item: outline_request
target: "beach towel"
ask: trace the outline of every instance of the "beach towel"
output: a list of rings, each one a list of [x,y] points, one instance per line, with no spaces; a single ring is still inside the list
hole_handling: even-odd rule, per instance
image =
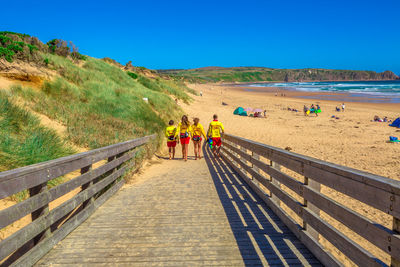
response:
[[[398,137],[390,136],[389,139],[390,142],[397,142],[395,143],[400,142],[400,139],[399,141]]]

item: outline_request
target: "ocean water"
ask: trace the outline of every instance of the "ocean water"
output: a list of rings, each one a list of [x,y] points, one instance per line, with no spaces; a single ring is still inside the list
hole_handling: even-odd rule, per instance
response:
[[[346,93],[347,97],[360,98],[367,98],[377,100],[372,102],[385,102],[400,103],[400,79],[395,81],[370,81],[326,82],[298,82],[262,83],[249,85],[253,87],[273,87],[282,89],[309,92],[323,92],[342,93]],[[326,95],[323,99],[328,99],[330,95]],[[316,98],[313,96],[307,96],[307,98]],[[335,99],[337,99],[336,95]]]

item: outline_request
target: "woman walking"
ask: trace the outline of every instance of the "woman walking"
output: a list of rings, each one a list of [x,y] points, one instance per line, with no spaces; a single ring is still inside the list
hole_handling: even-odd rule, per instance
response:
[[[194,148],[195,160],[197,160],[197,158],[201,159],[201,149],[202,137],[206,138],[206,135],[203,127],[202,124],[199,123],[199,118],[194,118],[194,123],[191,127],[191,131],[192,139],[194,144]]]
[[[190,139],[190,132],[191,128],[190,123],[187,116],[185,115],[183,115],[181,121],[178,126],[177,130],[177,134],[179,134],[178,144],[180,141],[182,148],[182,155],[184,160],[187,161],[188,152],[188,148]]]

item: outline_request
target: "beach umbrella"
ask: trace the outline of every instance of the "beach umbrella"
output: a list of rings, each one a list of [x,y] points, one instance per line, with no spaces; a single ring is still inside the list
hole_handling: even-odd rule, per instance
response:
[[[244,109],[244,111],[251,112],[253,111],[253,109],[249,107],[248,107]]]
[[[263,112],[263,110],[261,109],[254,109],[253,112]]]

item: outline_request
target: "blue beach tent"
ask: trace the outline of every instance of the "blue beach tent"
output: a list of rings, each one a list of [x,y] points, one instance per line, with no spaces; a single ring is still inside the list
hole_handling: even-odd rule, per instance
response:
[[[390,126],[400,128],[400,117],[398,118],[397,119],[393,121],[393,123],[388,126]]]
[[[238,107],[238,109],[237,107],[233,113],[234,115],[247,116],[247,112],[241,107]]]

